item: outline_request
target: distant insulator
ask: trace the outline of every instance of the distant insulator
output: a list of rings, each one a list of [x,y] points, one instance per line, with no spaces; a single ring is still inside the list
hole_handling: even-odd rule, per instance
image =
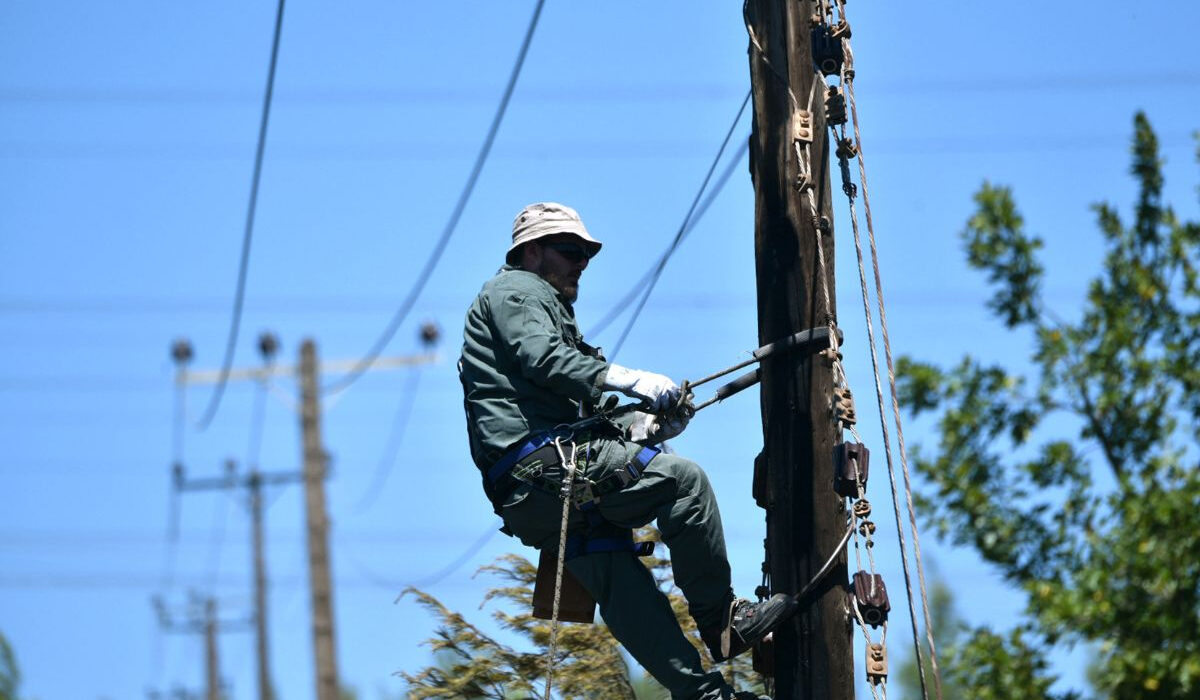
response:
[[[258,350],[265,361],[271,361],[277,353],[280,346],[279,341],[276,335],[268,331],[265,331],[259,334],[258,343]]]
[[[440,338],[440,330],[436,323],[432,321],[428,321],[421,325],[420,334],[420,341],[428,348],[436,345]]]
[[[177,365],[185,365],[193,359],[193,349],[190,341],[185,338],[181,338],[174,341],[171,347],[171,356]]]

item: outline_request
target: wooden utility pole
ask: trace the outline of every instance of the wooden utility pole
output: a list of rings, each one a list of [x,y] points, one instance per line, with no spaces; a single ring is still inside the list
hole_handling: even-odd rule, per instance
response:
[[[829,149],[824,114],[824,87],[813,67],[810,19],[816,10],[813,1],[750,0],[746,5],[754,112],[750,159],[756,201],[755,241],[760,345],[805,329],[827,326],[833,317],[834,253],[830,207]],[[828,364],[818,356],[792,352],[769,357],[762,365],[761,405],[765,446],[760,462],[760,481],[766,486],[768,571],[773,592],[795,593],[804,587],[832,554],[846,529],[846,514],[842,499],[833,492],[833,452],[838,433],[831,406],[832,376]],[[854,697],[852,631],[846,603],[847,572],[844,555],[803,606],[799,615],[774,634],[775,697],[799,700],[849,700]],[[827,309],[823,284],[828,284],[831,308]],[[819,265],[818,241],[823,248],[824,266]],[[810,153],[811,169],[799,161]]]
[[[204,621],[203,625],[205,641],[206,677],[206,700],[221,700],[219,666],[217,640],[217,628],[216,603],[213,598],[208,598],[204,604]]]
[[[273,692],[270,681],[267,621],[267,580],[264,549],[262,496],[261,491],[264,485],[272,485],[301,482],[303,478],[302,473],[278,473],[264,474],[254,468],[243,478],[239,478],[234,461],[228,460],[224,477],[193,479],[186,479],[182,465],[176,465],[174,476],[176,492],[246,488],[248,493],[252,525],[252,543],[254,603],[253,621],[255,625],[259,700],[272,700]]]
[[[313,641],[316,668],[317,700],[337,700],[340,691],[336,663],[333,604],[328,537],[329,521],[324,490],[324,479],[327,474],[327,458],[320,432],[320,393],[318,375],[324,372],[360,372],[404,368],[433,363],[438,359],[433,350],[439,338],[438,327],[429,321],[421,327],[419,336],[426,353],[420,355],[376,357],[365,370],[359,360],[332,361],[322,365],[317,363],[315,344],[312,340],[303,341],[299,366],[278,366],[270,362],[265,367],[224,370],[190,371],[186,367],[193,355],[190,343],[183,338],[172,346],[172,356],[176,364],[177,406],[181,412],[184,405],[183,390],[187,385],[251,380],[263,382],[277,376],[299,378],[301,396],[300,415],[303,467],[302,474],[252,474],[262,484],[301,480],[305,483],[306,519],[306,537],[309,562]],[[261,531],[256,529],[255,571],[256,589],[256,623],[260,633],[258,645],[260,658],[260,698],[272,698],[267,667],[265,573],[261,547]],[[261,501],[252,494],[251,511],[259,510],[256,520],[261,518]],[[266,355],[275,351],[275,341],[271,339],[269,351],[260,337],[260,351]],[[177,479],[182,479],[182,467],[176,464]]]
[[[156,612],[160,626],[169,633],[200,634],[204,637],[205,690],[204,697],[208,700],[221,700],[223,692],[219,667],[218,634],[224,631],[240,631],[246,629],[245,620],[223,621],[218,619],[217,604],[215,598],[209,597],[201,599],[193,594],[188,604],[182,620],[176,618],[161,599],[156,597],[152,599],[152,604]],[[177,688],[172,697],[187,693]]]
[[[256,632],[256,653],[258,661],[258,678],[259,700],[272,700],[274,694],[270,680],[267,613],[267,581],[264,552],[262,490],[263,475],[254,467],[247,478],[252,523],[255,605],[254,617]]]
[[[320,427],[320,401],[315,342],[309,339],[302,343],[299,368],[301,393],[301,407],[300,418],[303,441],[303,454],[313,639],[316,664],[317,700],[337,700],[339,692],[332,603],[332,588],[328,542],[329,519],[327,514],[324,484],[327,465],[327,456],[322,443]]]

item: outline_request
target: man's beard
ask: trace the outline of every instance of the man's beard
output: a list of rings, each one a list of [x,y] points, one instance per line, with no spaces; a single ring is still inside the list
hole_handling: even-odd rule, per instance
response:
[[[576,300],[578,296],[578,281],[564,275],[550,274],[544,277],[550,285],[557,291],[565,302],[572,305]]]

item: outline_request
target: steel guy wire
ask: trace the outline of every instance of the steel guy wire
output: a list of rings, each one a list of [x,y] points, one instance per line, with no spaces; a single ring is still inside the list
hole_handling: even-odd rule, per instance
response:
[[[441,258],[453,234],[471,196],[490,153],[528,53],[545,1],[538,0],[504,92],[483,144],[478,154],[471,172],[446,225],[440,237],[411,289],[380,336],[354,368],[342,378],[324,387],[322,393],[337,393],[343,391],[360,378],[384,350],[415,304]]]
[[[698,191],[695,196],[671,244],[658,262],[633,314],[611,352],[611,359],[616,357],[641,313],[671,256],[679,246],[687,232],[689,222],[693,217],[708,185],[752,96],[752,91],[748,91],[715,156]]]
[[[218,410],[232,365],[240,324],[245,293],[246,281],[265,146],[268,129],[284,10],[285,0],[278,1],[269,70],[264,97],[247,213],[240,258],[231,322],[219,379],[207,409],[198,424],[200,431],[207,428]]]
[[[905,489],[906,503],[912,530],[919,585],[925,621],[927,641],[930,647],[932,668],[939,700],[942,696],[941,680],[936,655],[936,646],[934,642],[923,563],[920,550],[918,529],[912,495],[912,489],[896,385],[895,371],[886,316],[886,307],[884,299],[873,220],[870,205],[860,127],[853,87],[853,78],[843,81],[846,88],[846,96],[850,109],[858,154],[860,183],[862,187],[864,207],[875,284],[876,298],[879,314],[892,403],[891,407],[897,430],[897,438]],[[848,39],[843,39],[846,55],[852,62],[853,58]],[[845,13],[844,0],[838,0],[843,17]],[[888,461],[891,472],[891,457],[889,448]],[[880,403],[881,419],[883,415],[882,397]]]
[[[885,455],[888,467],[901,559],[912,626],[914,647],[923,697],[928,697],[916,612],[916,606],[913,597],[909,559],[896,481],[890,434],[883,395],[882,382],[879,371],[877,344],[874,331],[857,211],[854,202],[854,189],[845,188],[854,239],[865,323],[877,402],[881,423],[880,427],[885,449]],[[839,135],[836,127],[830,126],[830,137],[837,139]],[[840,136],[845,139],[844,126]],[[843,85],[848,83],[843,77]]]

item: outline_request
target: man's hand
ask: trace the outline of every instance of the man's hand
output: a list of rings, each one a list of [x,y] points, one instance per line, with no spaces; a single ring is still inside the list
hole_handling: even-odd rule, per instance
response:
[[[625,368],[615,364],[610,364],[602,389],[619,391],[629,396],[647,402],[652,413],[659,413],[665,411],[677,403],[681,394],[680,387],[669,378],[660,374]]]
[[[689,421],[686,413],[682,412],[671,418],[648,413],[636,412],[629,428],[630,440],[645,445],[653,445],[676,437],[683,432]]]

